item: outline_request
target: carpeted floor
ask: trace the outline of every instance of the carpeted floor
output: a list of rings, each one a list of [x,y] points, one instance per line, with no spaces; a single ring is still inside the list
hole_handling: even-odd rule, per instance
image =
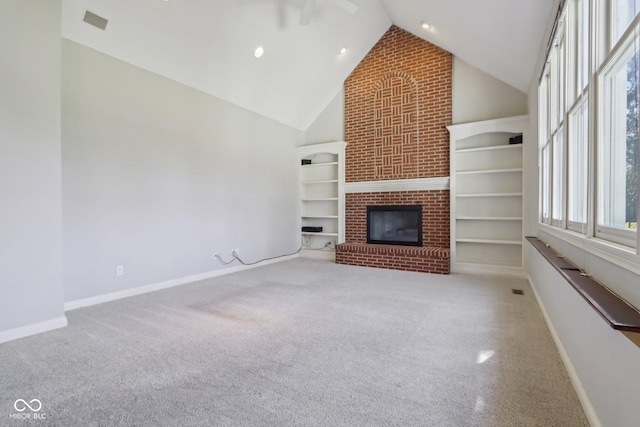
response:
[[[444,276],[346,266],[302,258],[170,289],[68,312],[69,327],[0,345],[0,425],[95,426],[124,425],[149,426],[499,426],[584,426],[588,424],[529,287],[525,280],[458,275]],[[16,420],[15,400],[38,399],[46,420]],[[524,289],[525,295],[513,295],[511,288]]]

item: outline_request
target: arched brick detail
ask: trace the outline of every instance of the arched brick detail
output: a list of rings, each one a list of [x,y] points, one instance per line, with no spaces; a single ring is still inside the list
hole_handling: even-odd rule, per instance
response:
[[[373,120],[374,128],[374,179],[406,179],[417,178],[418,140],[417,113],[418,115],[417,99],[418,95],[416,82],[405,73],[396,72],[383,78],[376,88],[374,96]]]

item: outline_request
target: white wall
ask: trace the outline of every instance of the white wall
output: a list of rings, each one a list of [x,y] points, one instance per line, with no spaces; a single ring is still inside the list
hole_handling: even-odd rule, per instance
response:
[[[547,313],[550,329],[556,332],[559,348],[563,349],[566,364],[593,425],[612,426],[636,426],[640,421],[640,412],[637,405],[640,394],[640,366],[637,362],[640,355],[640,349],[619,332],[612,329],[538,253],[529,243],[525,242],[525,264],[542,309]],[[538,64],[532,80],[528,96],[532,143],[525,148],[525,173],[525,191],[533,195],[527,197],[525,208],[527,217],[532,219],[525,233],[539,236],[553,248],[606,284],[634,305],[640,308],[640,276],[585,251],[583,247],[570,244],[548,233],[538,223],[538,191],[537,114],[537,88],[539,76],[544,59],[545,37],[538,56]],[[553,12],[549,19],[546,34],[550,33],[558,1],[554,0]]]
[[[458,58],[454,56],[453,65],[452,98],[452,124],[457,124],[508,117],[523,115],[527,115],[527,95],[499,80],[481,71]]]
[[[239,248],[241,257],[247,261],[294,252],[297,248],[296,218],[297,192],[295,146],[304,142],[304,133],[65,39],[62,46],[63,68],[62,102],[65,298],[67,302],[224,268],[211,256],[218,250],[229,260],[232,249]],[[116,277],[117,265],[124,266],[125,276]]]
[[[12,331],[40,322],[52,321],[49,326],[66,324],[63,311],[61,219],[60,148],[60,70],[61,2],[52,0],[1,0],[0,6],[0,104],[0,341],[12,338]]]
[[[306,131],[305,144],[314,144],[318,143],[344,140],[344,122],[345,112],[344,100],[345,93],[343,87],[336,96],[310,126]]]

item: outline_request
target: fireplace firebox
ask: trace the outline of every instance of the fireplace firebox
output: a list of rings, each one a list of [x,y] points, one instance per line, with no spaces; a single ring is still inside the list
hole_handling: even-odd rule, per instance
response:
[[[377,205],[375,206],[367,206],[367,243],[374,244],[384,244],[410,246],[422,246],[422,205],[399,205],[393,206]]]

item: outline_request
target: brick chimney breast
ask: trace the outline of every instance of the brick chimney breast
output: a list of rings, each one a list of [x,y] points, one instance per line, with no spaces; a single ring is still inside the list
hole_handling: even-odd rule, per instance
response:
[[[452,120],[452,54],[395,26],[391,26],[383,36],[345,81],[345,98],[346,182],[350,183],[440,178],[449,176],[449,135],[446,127]],[[345,231],[346,243],[338,246],[336,252],[336,262],[350,264],[445,274],[449,272],[450,220],[449,189],[428,189],[416,191],[347,192],[345,199]],[[366,244],[366,205],[419,204],[423,207],[422,235],[423,247],[408,249],[404,247]]]

